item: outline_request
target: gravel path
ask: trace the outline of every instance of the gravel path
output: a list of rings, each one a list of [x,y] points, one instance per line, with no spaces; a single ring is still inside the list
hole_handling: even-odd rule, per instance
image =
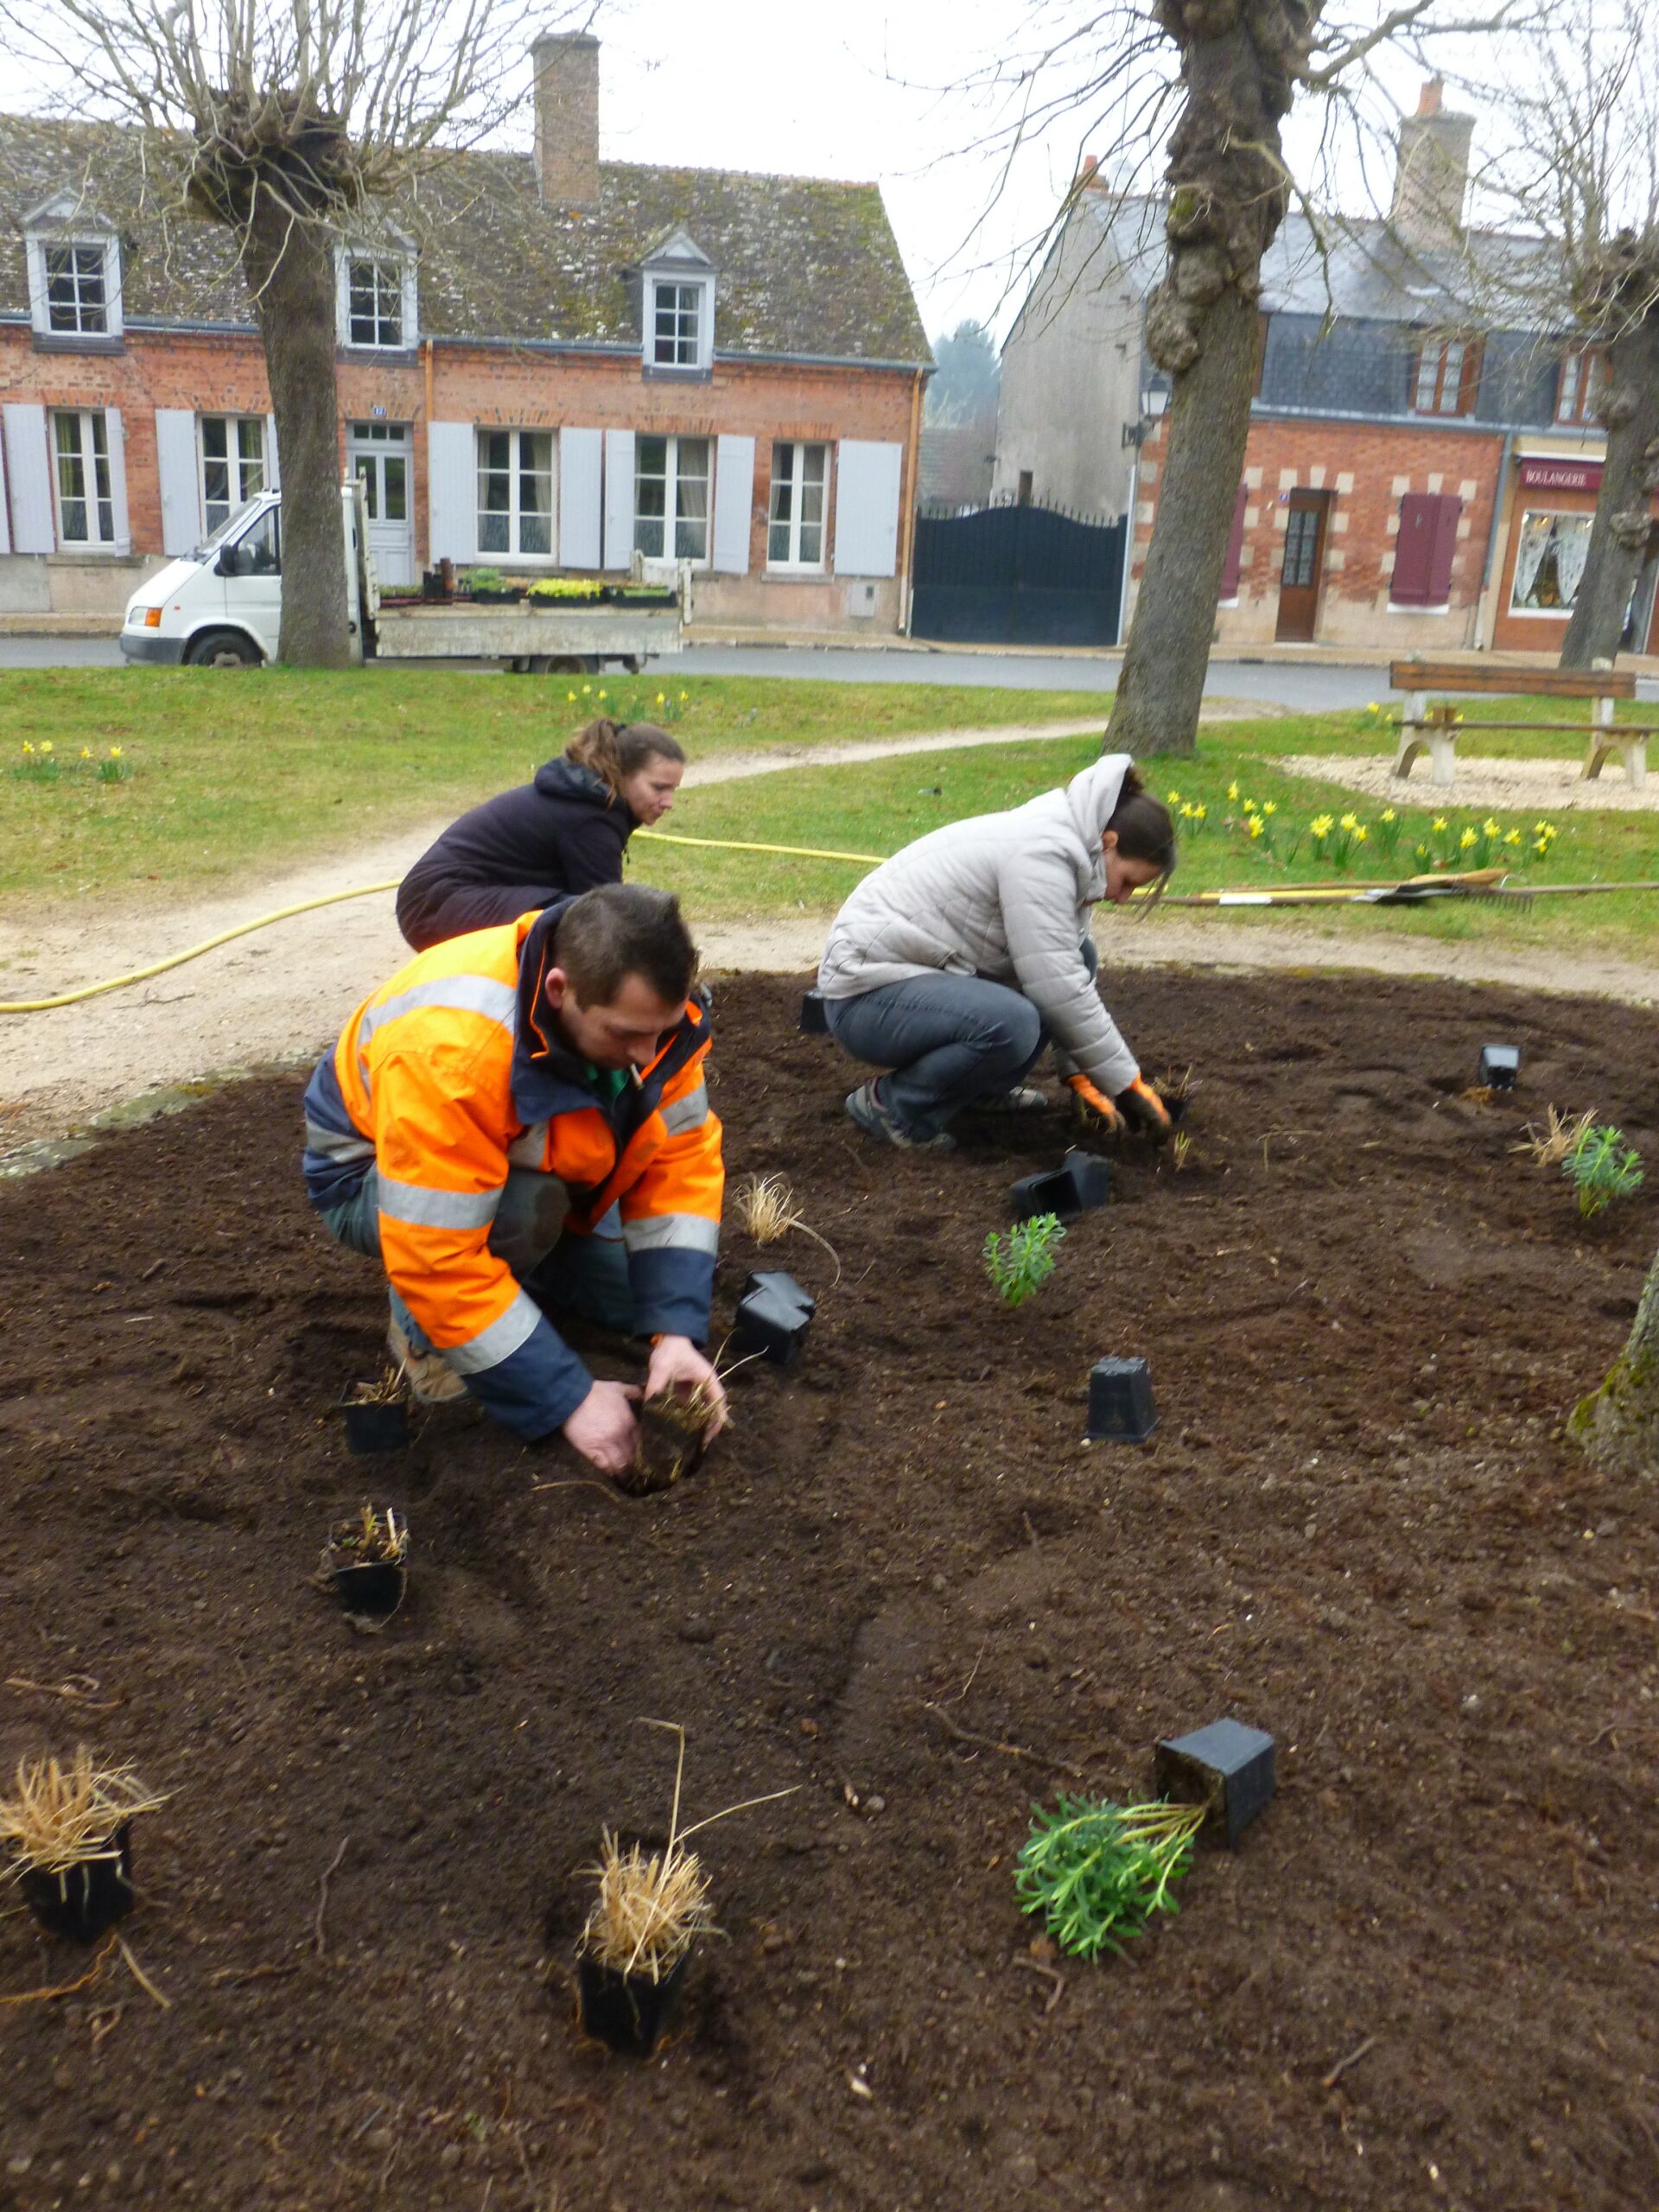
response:
[[[1544,759],[1459,759],[1450,790],[1432,784],[1427,761],[1420,757],[1405,782],[1393,777],[1387,760],[1347,756],[1285,756],[1273,764],[1289,773],[1331,782],[1378,800],[1464,812],[1503,810],[1548,816],[1578,810],[1627,811],[1659,809],[1659,772],[1649,772],[1640,790],[1632,790],[1617,761],[1607,763],[1595,779],[1583,779],[1578,764]]]

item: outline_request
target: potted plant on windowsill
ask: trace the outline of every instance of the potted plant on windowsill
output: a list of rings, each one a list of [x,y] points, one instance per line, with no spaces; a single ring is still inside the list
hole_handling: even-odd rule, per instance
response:
[[[528,600],[531,606],[544,609],[573,604],[597,605],[601,601],[603,588],[598,581],[581,578],[549,577],[537,580],[529,587]]]
[[[474,603],[486,604],[516,603],[523,595],[523,588],[509,583],[499,569],[492,568],[480,568],[471,572],[469,582],[470,596]]]

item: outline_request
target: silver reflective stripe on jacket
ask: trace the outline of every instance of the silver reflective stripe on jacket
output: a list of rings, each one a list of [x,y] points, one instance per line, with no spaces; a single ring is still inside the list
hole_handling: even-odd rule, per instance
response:
[[[507,1158],[514,1166],[542,1169],[546,1154],[550,1125],[548,1121],[543,1120],[531,1124],[507,1145]]]
[[[493,1220],[502,1195],[499,1188],[477,1192],[447,1191],[397,1180],[379,1173],[377,1179],[378,1210],[401,1222],[428,1227],[467,1230],[486,1226]]]
[[[668,1213],[623,1223],[623,1242],[629,1251],[672,1247],[715,1255],[719,1245],[719,1224],[702,1216],[682,1213]]]
[[[666,1129],[671,1135],[676,1135],[702,1125],[707,1121],[709,1109],[706,1084],[700,1081],[694,1090],[659,1109]]]
[[[418,1008],[433,1007],[480,1014],[516,1034],[518,986],[488,976],[463,974],[423,982],[366,1008],[359,1025],[358,1045],[360,1056],[371,1035],[384,1025]]]
[[[308,1118],[304,1125],[308,1148],[327,1158],[344,1163],[372,1157],[375,1151],[374,1142],[354,1130],[346,1133],[337,1132]]]
[[[508,1358],[532,1337],[543,1317],[539,1306],[521,1289],[505,1313],[463,1345],[443,1348],[443,1359],[455,1371],[462,1375],[482,1373]]]

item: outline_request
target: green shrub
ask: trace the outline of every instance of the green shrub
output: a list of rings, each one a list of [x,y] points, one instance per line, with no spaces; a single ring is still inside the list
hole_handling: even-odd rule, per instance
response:
[[[1058,1216],[1049,1212],[1018,1224],[1005,1233],[990,1232],[984,1240],[983,1255],[987,1271],[1007,1306],[1016,1307],[1035,1294],[1052,1274],[1057,1262],[1056,1247],[1066,1233]]]

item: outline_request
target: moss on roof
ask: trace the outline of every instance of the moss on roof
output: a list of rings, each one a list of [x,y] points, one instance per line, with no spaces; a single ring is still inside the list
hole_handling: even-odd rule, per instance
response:
[[[384,208],[381,220],[413,238],[419,251],[420,327],[437,336],[639,343],[639,262],[664,235],[682,227],[708,257],[716,274],[716,343],[719,352],[799,354],[925,364],[931,353],[878,186],[728,171],[602,162],[599,207],[587,215],[543,207],[531,156],[471,152],[447,159]],[[120,232],[127,318],[250,323],[252,313],[225,232],[179,211],[175,182],[181,146],[127,127],[0,117],[0,312],[28,313],[22,222],[36,207],[66,191]]]

